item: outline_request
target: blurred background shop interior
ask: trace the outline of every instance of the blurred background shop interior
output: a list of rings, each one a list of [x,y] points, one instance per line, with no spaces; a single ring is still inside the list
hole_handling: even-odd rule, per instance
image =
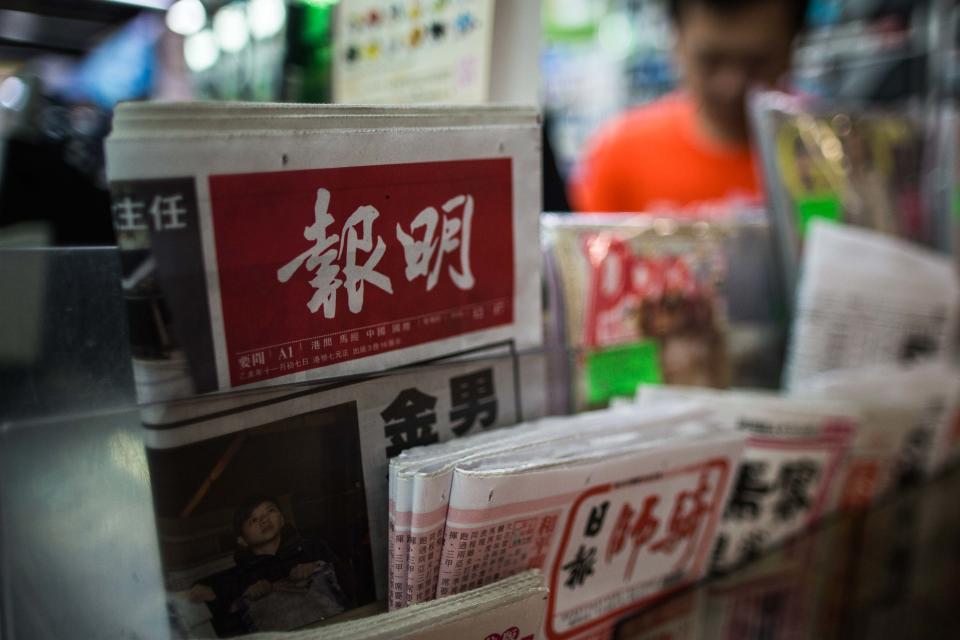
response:
[[[435,56],[454,43],[454,35],[475,28],[492,30],[489,101],[537,102],[545,115],[544,211],[570,210],[565,184],[587,140],[605,120],[629,107],[649,102],[675,89],[679,80],[671,56],[673,32],[664,2],[657,0],[496,0],[492,25],[484,17],[449,9],[447,0],[364,2],[361,14],[350,12],[350,0],[47,0],[4,0],[0,12],[0,240],[57,246],[114,244],[104,172],[103,139],[110,131],[112,109],[123,100],[226,100],[322,103],[345,100],[334,88],[337,73],[354,73],[365,64],[381,72],[391,61],[420,48]],[[953,55],[957,35],[955,3],[936,0],[812,0],[794,59],[791,84],[800,91],[848,102],[919,103],[951,96],[958,82]],[[391,21],[407,24],[405,40],[379,38],[376,29]],[[416,101],[416,94],[406,90],[393,101]],[[365,103],[363,91],[352,90],[349,101]],[[334,17],[342,11],[340,32]]]

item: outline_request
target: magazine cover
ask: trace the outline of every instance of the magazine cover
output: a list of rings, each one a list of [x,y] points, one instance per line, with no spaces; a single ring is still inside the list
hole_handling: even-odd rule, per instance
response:
[[[692,223],[646,217],[546,216],[543,223],[551,273],[548,283],[554,288],[549,292],[552,322],[561,324],[562,330],[553,332],[573,354],[567,368],[573,408],[604,406],[614,396],[632,397],[638,383],[665,383],[726,387],[730,378],[725,308],[718,291],[725,270],[719,232],[706,223]]]
[[[811,220],[820,218],[867,228],[929,245],[934,244],[934,224],[926,207],[922,190],[925,134],[922,119],[907,111],[868,109],[853,109],[777,92],[758,92],[751,98],[751,115],[762,162],[763,175],[779,246],[788,293],[795,289],[803,240]]]
[[[135,371],[141,403],[230,389],[260,387],[381,371],[512,339],[520,350],[540,346],[540,252],[526,250],[537,239],[540,196],[539,120],[533,108],[363,108],[255,106],[121,105],[106,151],[114,219],[124,264],[124,290],[129,300]]]
[[[542,376],[542,364],[518,359],[507,346],[459,356],[458,360],[360,381],[232,394],[143,408],[145,435],[163,569],[175,626],[191,636],[224,637],[245,633],[296,629],[355,610],[372,613],[384,607],[387,575],[387,461],[408,448],[485,431],[538,415],[543,398],[535,392],[526,401],[522,381],[534,387]]]

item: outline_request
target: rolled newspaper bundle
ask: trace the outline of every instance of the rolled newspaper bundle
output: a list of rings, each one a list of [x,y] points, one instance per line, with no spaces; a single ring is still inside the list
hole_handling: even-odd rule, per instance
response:
[[[597,637],[610,632],[616,620],[674,588],[701,578],[708,566],[718,525],[744,444],[745,437],[716,419],[711,411],[688,401],[653,407],[627,406],[522,426],[501,433],[499,442],[480,441],[475,448],[442,452],[402,468],[403,456],[396,461],[392,474],[412,475],[415,510],[411,511],[412,541],[407,550],[409,595],[416,599],[436,585],[435,597],[465,592],[532,567],[543,569],[551,592],[543,638]]]

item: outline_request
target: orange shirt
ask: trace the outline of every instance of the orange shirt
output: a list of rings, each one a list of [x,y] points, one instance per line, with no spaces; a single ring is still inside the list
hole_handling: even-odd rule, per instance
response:
[[[748,146],[724,146],[709,140],[698,128],[694,103],[684,94],[676,93],[644,106],[633,109],[603,126],[590,142],[587,151],[571,178],[570,191],[572,206],[580,212],[645,212],[669,209],[688,209],[695,205],[737,198],[756,201],[760,192],[752,153]]]

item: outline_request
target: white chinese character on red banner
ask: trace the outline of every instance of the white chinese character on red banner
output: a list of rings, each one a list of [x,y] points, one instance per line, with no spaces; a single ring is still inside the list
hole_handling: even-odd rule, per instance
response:
[[[403,247],[406,264],[405,274],[408,281],[427,276],[426,290],[431,292],[437,284],[445,255],[457,252],[458,265],[449,265],[447,271],[453,283],[461,290],[471,290],[475,283],[470,264],[469,252],[474,200],[468,193],[451,198],[441,207],[444,214],[441,221],[440,215],[434,207],[427,207],[415,217],[410,227],[410,233],[405,232],[398,223],[396,230],[397,238]],[[452,217],[448,215],[462,206],[461,218]],[[414,234],[423,227],[421,239],[414,238]],[[440,227],[439,238],[436,238],[438,223]]]
[[[374,270],[385,252],[385,244],[382,238],[378,236],[374,247],[372,226],[379,214],[376,208],[367,205],[357,208],[344,225],[344,237],[341,241],[339,257],[344,256],[344,244],[346,244],[346,263],[342,270],[346,280],[345,285],[348,295],[348,307],[352,313],[359,313],[363,306],[364,283],[368,282],[388,293],[393,294],[390,278]],[[358,251],[372,254],[362,266],[356,263]],[[363,233],[357,234],[357,225],[362,225]]]
[[[342,286],[347,290],[348,307],[352,313],[358,313],[363,309],[364,285],[368,282],[388,293],[393,294],[391,280],[375,270],[385,251],[385,246],[382,237],[373,238],[373,223],[379,216],[377,209],[371,206],[359,206],[344,223],[342,239],[339,234],[327,235],[327,228],[335,221],[329,212],[330,192],[322,188],[317,190],[314,223],[304,229],[304,237],[315,245],[298,256],[277,271],[277,279],[285,284],[306,261],[306,269],[315,273],[310,283],[316,291],[307,306],[313,314],[322,306],[325,318],[333,318],[336,314],[337,290]],[[359,264],[357,260],[360,252],[371,254],[364,263]],[[338,261],[343,261],[342,276]]]

